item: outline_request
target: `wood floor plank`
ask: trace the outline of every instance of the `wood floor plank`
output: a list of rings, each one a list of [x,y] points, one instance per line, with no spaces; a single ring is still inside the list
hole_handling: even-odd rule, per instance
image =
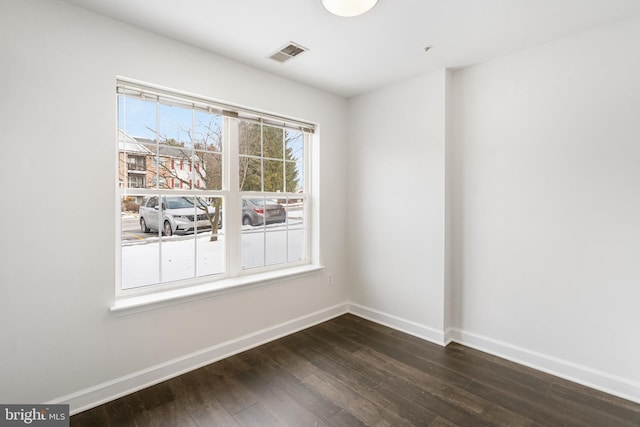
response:
[[[429,427],[460,427],[459,425],[452,422],[441,417],[437,417],[430,425],[429,423]]]
[[[487,384],[500,389],[505,389],[517,393],[542,396],[551,387],[550,383],[540,380],[533,376],[518,373],[508,369],[499,369],[494,366],[483,365],[455,359],[449,360],[445,367],[433,364],[422,358],[399,350],[395,346],[389,345],[368,337],[349,334],[350,338],[358,340],[363,345],[415,368],[428,372],[439,372],[443,369],[447,372],[455,372],[454,378],[460,377],[465,379],[468,385],[469,379]],[[451,377],[441,376],[441,378],[464,387],[460,382],[452,381]]]
[[[312,363],[295,352],[295,348],[291,348],[280,343],[279,344],[263,349],[263,352],[270,358],[284,368],[299,380],[302,381],[309,375],[322,374],[324,373],[314,365]]]
[[[437,417],[434,413],[416,404],[397,394],[382,384],[374,382],[355,370],[339,363],[324,354],[320,354],[313,350],[301,348],[296,351],[316,366],[326,374],[331,376],[367,399],[379,405],[396,414],[413,425],[427,425]]]
[[[209,365],[204,368],[209,372],[214,374],[219,375],[233,376],[247,371],[252,367],[239,357],[230,357]]]
[[[375,389],[380,382],[369,378],[376,376],[368,372],[359,372],[349,367],[338,362],[325,354],[319,353],[313,349],[306,348],[296,349],[296,353],[311,363],[326,375],[329,375],[356,391],[363,395]]]
[[[473,425],[477,424],[486,425],[530,426],[532,421],[500,406],[426,373],[398,362],[368,349],[363,349],[356,353],[364,362],[380,366],[391,374],[389,383],[399,393],[450,421],[464,425]]]
[[[107,426],[111,425],[108,414],[104,406],[104,405],[94,408],[94,409],[82,412],[71,417],[70,422],[70,427],[86,427],[103,426]]]
[[[573,400],[569,398],[552,393],[547,393],[541,401],[546,406],[558,411],[562,411],[564,415],[582,421],[584,425],[607,426],[634,427],[638,427],[638,423],[634,421],[626,420],[618,415],[622,412],[618,410],[614,413],[602,411],[590,405],[586,405],[579,401]]]
[[[514,381],[522,384],[531,383],[532,388],[539,389],[550,388],[552,381],[557,378],[541,372],[533,370],[511,362],[453,343],[444,349],[437,345],[410,335],[352,316],[343,316],[333,320],[343,327],[352,329],[360,335],[369,339],[377,340],[389,346],[400,348],[406,352],[427,360],[444,368],[450,368],[455,371],[459,371],[460,366],[456,360],[461,360],[474,368],[481,367],[489,371],[502,368],[497,362],[506,362],[503,366],[511,370],[501,372],[500,376],[511,376]],[[463,349],[468,352],[462,357],[456,357],[456,349]],[[473,356],[484,355],[486,360]],[[524,372],[525,376],[519,376],[519,372]],[[515,367],[525,370],[513,369]]]
[[[634,404],[630,402],[584,386],[563,381],[558,380],[553,384],[549,394],[558,397],[570,402],[594,409],[605,414],[613,414],[618,419],[625,422],[630,422],[640,426],[640,405]]]
[[[333,416],[327,420],[327,425],[331,427],[366,427],[367,425],[347,411],[343,410]]]
[[[223,373],[214,366],[218,363],[215,363],[197,371],[204,377],[203,381],[207,384],[216,400],[219,401],[228,412],[233,415],[257,403],[255,397],[241,384],[232,376]]]
[[[462,398],[457,401],[458,405],[451,404],[456,400],[444,400],[440,392],[451,393],[455,386],[447,384],[443,385],[437,390],[432,391],[433,384],[445,384],[434,377],[425,374],[423,384],[429,384],[428,388],[421,389],[409,382],[424,371],[412,368],[391,358],[370,358],[366,361],[359,350],[350,359],[343,361],[360,373],[375,371],[382,382],[390,386],[393,392],[423,406],[423,408],[457,422],[469,425],[482,422],[486,425],[492,425],[488,420],[493,418],[498,424],[502,422],[516,426],[530,426],[531,421],[508,411],[496,405],[465,392],[461,389],[456,389],[457,393]],[[404,370],[400,369],[392,370],[387,369],[395,362],[397,366],[404,366]],[[322,332],[317,332],[313,335],[319,335],[328,340],[333,339]],[[464,388],[470,380],[466,379],[461,383]],[[397,378],[404,373],[404,380]],[[459,407],[466,403],[466,410]],[[386,369],[375,368],[383,365]],[[476,415],[480,413],[485,415],[483,417]],[[334,340],[339,343],[343,340]]]
[[[389,374],[385,371],[378,368],[378,367],[360,363],[360,361],[353,353],[343,349],[340,344],[334,345],[324,337],[311,344],[309,348],[314,350],[331,360],[334,361],[347,368],[347,373],[353,370],[377,385],[384,382]],[[317,338],[317,334],[308,332]]]
[[[374,400],[410,423],[415,426],[427,426],[439,416],[433,412],[419,404],[415,403],[413,399],[405,397],[399,394],[386,384],[380,384],[371,396]]]
[[[485,360],[498,369],[502,366],[508,369],[518,371],[528,375],[533,376],[541,380],[550,384],[558,378],[541,371],[535,370],[528,367],[496,356],[491,354],[482,352],[478,350],[455,343],[450,343],[444,350],[445,357],[450,358],[454,358],[460,360],[465,360],[476,365],[483,364]]]
[[[171,383],[176,384],[180,379],[172,379],[147,388],[144,392],[144,398],[142,400],[145,411],[148,415],[149,419],[149,425],[161,427],[167,427],[180,425],[186,427],[199,427],[191,416],[190,412],[174,394],[172,390]]]
[[[400,340],[395,335],[391,338],[366,324],[348,319],[343,322],[349,325],[346,329],[341,331],[341,335],[357,341],[362,345],[376,348],[381,351],[386,348],[387,352],[399,349],[414,356],[428,361],[443,368],[463,375],[468,378],[478,380],[482,378],[489,379],[496,379],[495,370],[500,372],[499,379],[507,386],[511,384],[529,388],[543,394],[551,387],[551,377],[545,380],[535,375],[531,375],[531,370],[526,373],[503,367],[487,360],[482,359],[466,360],[461,360],[454,357],[448,357],[447,353],[433,344],[424,342],[417,342],[411,343],[409,339]],[[427,369],[423,365],[421,369]],[[409,363],[408,359],[404,362]]]
[[[148,411],[167,404],[174,401],[175,397],[171,389],[169,381],[166,381],[146,388],[144,392],[144,399],[141,400],[145,409]]]
[[[253,369],[236,376],[239,381],[256,396],[257,401],[280,421],[283,425],[300,426],[325,426],[323,420],[306,409],[291,396],[283,390],[275,386],[260,374]]]
[[[419,355],[409,352],[403,347],[396,344],[388,344],[382,341],[373,339],[363,334],[346,329],[339,332],[342,336],[347,337],[354,342],[358,343],[362,347],[371,348],[378,352],[409,366],[431,374],[436,377],[460,387],[463,388],[472,381],[469,377],[447,367],[442,366],[424,358],[422,354]],[[324,333],[324,339],[331,340],[331,336]],[[322,332],[315,332],[317,336],[322,336]],[[339,333],[335,331],[334,335]]]
[[[275,360],[269,356],[268,349],[262,349],[258,348],[244,353],[239,356],[252,365],[253,369],[269,381],[275,386],[281,389],[289,395],[294,396],[297,402],[310,412],[321,419],[327,419],[340,412],[342,408],[313,389],[309,387]]]
[[[149,415],[150,421],[149,426],[162,427],[173,427],[177,426],[186,427],[199,427],[195,420],[194,420],[189,412],[179,402],[168,402],[162,405],[155,407],[147,412]]]
[[[505,390],[497,389],[482,383],[472,382],[466,390],[473,393],[533,420],[536,423],[547,426],[561,426],[572,427],[595,426],[599,427],[604,426],[614,426],[617,424],[602,424],[581,413],[573,413],[557,402],[549,402],[540,398],[540,396],[534,397],[521,395]]]
[[[409,423],[378,404],[374,404],[350,387],[346,385],[291,350],[281,345],[277,345],[266,349],[265,353],[279,363],[293,375],[306,384],[356,417],[367,425],[378,426],[398,426],[411,425]],[[356,382],[351,384],[351,386],[365,393],[376,383]]]
[[[169,384],[174,395],[177,396],[177,400],[184,406],[198,426],[205,427],[214,425],[224,427],[240,426],[233,417],[215,397],[209,384],[206,380],[208,375],[204,375],[205,370],[197,370],[171,380]]]
[[[150,425],[150,419],[148,414],[146,411],[140,391],[104,404],[104,407],[108,415],[110,426],[138,426],[142,427]]]
[[[234,415],[234,417],[242,427],[281,427],[283,424],[272,414],[268,410],[258,403],[256,403]]]
[[[305,380],[308,384],[343,408],[343,410],[366,425],[375,426],[381,426],[385,425],[394,426],[410,426],[410,423],[391,411],[379,404],[373,402],[347,386],[328,375],[319,374],[322,376],[310,375]]]
[[[71,417],[71,426],[78,427],[140,426],[202,427],[215,426],[412,426],[421,425],[434,427],[471,426],[501,426],[640,427],[640,404],[626,400],[454,343],[445,348],[353,315],[347,314],[113,401]]]

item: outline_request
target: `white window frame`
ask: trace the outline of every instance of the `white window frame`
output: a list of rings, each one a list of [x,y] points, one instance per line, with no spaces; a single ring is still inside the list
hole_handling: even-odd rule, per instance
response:
[[[316,126],[311,123],[259,111],[125,78],[118,78],[116,98],[130,90],[152,96],[174,99],[179,102],[189,102],[199,105],[205,105],[223,115],[223,177],[221,190],[132,189],[119,185],[118,144],[116,140],[115,180],[116,192],[116,282],[115,298],[110,310],[117,313],[135,311],[172,304],[179,301],[233,291],[239,287],[257,286],[288,278],[313,274],[321,269],[319,246],[319,225],[318,176],[314,172],[317,137],[314,133]],[[223,274],[142,286],[126,290],[122,290],[121,225],[121,196],[126,195],[136,196],[162,194],[168,191],[185,195],[220,196],[223,201],[223,222],[226,231],[225,270]],[[257,192],[242,192],[239,188],[239,145],[231,142],[238,140],[238,120],[258,121],[268,126],[295,128],[303,131],[304,139],[303,179],[304,185],[303,193]],[[273,198],[283,198],[292,195],[304,201],[306,259],[300,261],[246,269],[242,269],[242,198],[246,196]]]

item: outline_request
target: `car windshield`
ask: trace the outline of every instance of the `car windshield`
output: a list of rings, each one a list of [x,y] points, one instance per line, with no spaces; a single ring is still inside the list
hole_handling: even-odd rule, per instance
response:
[[[171,198],[166,198],[165,201],[166,208],[169,209],[191,208],[194,206],[193,205],[192,201],[186,198],[180,197],[173,197]]]

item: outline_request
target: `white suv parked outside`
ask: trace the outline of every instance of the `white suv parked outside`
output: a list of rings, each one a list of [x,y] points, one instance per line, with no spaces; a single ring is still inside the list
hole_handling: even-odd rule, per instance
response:
[[[158,231],[161,230],[163,235],[168,236],[175,234],[182,234],[191,233],[196,230],[210,230],[215,213],[215,208],[200,198],[196,198],[196,208],[194,208],[194,197],[173,196],[169,197],[165,196],[151,196],[144,198],[143,202],[139,209],[141,232],[148,233],[154,230]],[[221,227],[222,215],[220,212],[220,221],[217,228]],[[211,220],[209,218],[203,207],[206,206]],[[194,214],[197,208],[198,214],[196,219]],[[161,199],[162,201],[161,205],[157,202]]]

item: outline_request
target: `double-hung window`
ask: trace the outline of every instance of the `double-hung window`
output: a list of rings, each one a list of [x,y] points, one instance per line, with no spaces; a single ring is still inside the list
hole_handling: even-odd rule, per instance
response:
[[[313,125],[290,119],[125,80],[117,80],[118,136],[116,144],[118,163],[116,176],[119,234],[118,295],[146,293],[164,289],[216,282],[256,273],[270,272],[309,264],[312,258],[310,210],[310,148]]]

